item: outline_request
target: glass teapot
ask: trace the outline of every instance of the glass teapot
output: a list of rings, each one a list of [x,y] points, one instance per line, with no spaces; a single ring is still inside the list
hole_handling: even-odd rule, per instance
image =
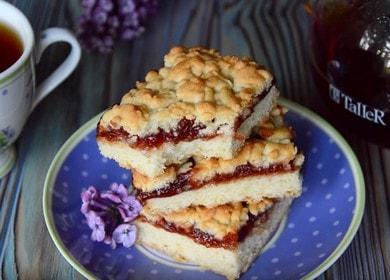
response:
[[[390,146],[390,0],[320,0],[307,7],[313,18],[311,49],[312,53],[311,57],[316,84],[319,92],[323,98],[330,112],[330,120],[342,129],[352,130],[368,140]]]

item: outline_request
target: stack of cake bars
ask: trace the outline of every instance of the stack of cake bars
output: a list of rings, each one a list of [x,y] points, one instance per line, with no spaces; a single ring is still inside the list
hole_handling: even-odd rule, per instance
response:
[[[104,113],[97,127],[97,141],[102,154],[117,161],[120,166],[131,170],[133,177],[133,185],[137,198],[143,203],[143,209],[136,223],[138,228],[137,242],[160,251],[178,260],[189,262],[223,275],[230,279],[235,279],[247,269],[273,234],[288,210],[293,198],[301,195],[301,184],[300,169],[304,159],[293,142],[293,130],[283,122],[286,109],[276,104],[278,93],[270,73],[249,59],[232,56],[222,56],[213,49],[174,47],[164,58],[164,68],[147,73],[145,82],[137,82],[136,88],[124,95],[119,105],[115,105]]]

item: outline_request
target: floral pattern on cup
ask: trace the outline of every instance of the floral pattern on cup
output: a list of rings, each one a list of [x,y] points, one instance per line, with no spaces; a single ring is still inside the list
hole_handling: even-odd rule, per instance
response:
[[[15,134],[15,130],[8,126],[8,127],[5,128],[0,130],[0,149],[8,145]]]

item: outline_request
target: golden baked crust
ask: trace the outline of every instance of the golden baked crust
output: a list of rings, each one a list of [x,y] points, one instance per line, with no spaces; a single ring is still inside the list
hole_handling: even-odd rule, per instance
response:
[[[217,51],[201,48],[194,48],[174,47],[164,58],[164,67],[157,71],[151,71],[146,75],[145,82],[137,82],[136,87],[123,96],[120,104],[114,106],[103,114],[99,126],[108,129],[122,129],[131,135],[141,137],[157,133],[162,129],[166,131],[174,130],[182,119],[194,120],[194,125],[201,124],[206,127],[200,131],[199,136],[209,135],[214,133],[230,135],[234,135],[235,123],[236,119],[243,114],[249,114],[244,110],[253,106],[257,96],[261,95],[272,86],[273,76],[261,66],[246,58],[240,58],[233,56],[221,56]]]
[[[193,158],[193,163],[187,163],[185,170],[176,166],[176,168],[170,167],[166,172],[156,178],[143,176],[139,181],[139,176],[136,171],[133,183],[136,188],[146,192],[161,188],[161,184],[157,186],[156,182],[164,182],[166,187],[170,183],[174,182],[178,175],[190,170],[189,183],[194,182],[199,182],[211,180],[214,176],[233,173],[238,166],[249,165],[261,168],[267,168],[273,165],[284,165],[289,168],[289,164],[294,161],[294,167],[300,167],[303,163],[303,156],[297,153],[297,148],[293,141],[293,130],[285,124],[283,116],[287,111],[286,107],[276,106],[271,112],[269,119],[253,129],[253,133],[252,138],[246,141],[242,149],[233,159],[227,160],[219,158]]]
[[[212,235],[218,239],[223,239],[223,237],[230,233],[237,233],[242,226],[245,225],[249,218],[249,214],[255,216],[263,212],[272,207],[275,201],[271,199],[265,198],[260,201],[250,201],[246,203],[234,203],[222,205],[211,208],[207,208],[203,206],[193,206],[174,212],[169,213],[155,214],[148,213],[147,209],[145,208],[142,213],[149,221],[154,222],[163,219],[170,223],[174,223],[176,227],[185,228],[195,228]]]

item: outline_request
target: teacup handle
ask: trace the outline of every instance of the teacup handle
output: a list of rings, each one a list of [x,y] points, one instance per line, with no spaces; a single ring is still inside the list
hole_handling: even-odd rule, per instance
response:
[[[79,44],[77,40],[71,32],[67,30],[62,28],[57,28],[55,27],[46,29],[41,35],[41,39],[36,48],[36,63],[39,63],[41,57],[46,48],[50,45],[57,42],[65,42],[71,44],[71,49],[69,54],[61,65],[48,77],[37,87],[36,92],[35,99],[32,104],[31,111],[37,106],[40,101],[44,98],[54,89],[70,75],[77,66],[81,56],[81,49]]]

